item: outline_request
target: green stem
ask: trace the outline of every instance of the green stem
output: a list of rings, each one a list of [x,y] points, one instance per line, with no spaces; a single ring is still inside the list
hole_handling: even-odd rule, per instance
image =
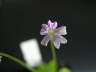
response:
[[[52,48],[52,54],[53,60],[57,61],[56,60],[56,55],[55,48],[53,42],[54,41],[50,41],[51,43],[51,48],[52,46],[51,50]]]
[[[58,68],[57,64],[56,53],[55,48],[53,42],[54,41],[50,41],[51,43],[51,48],[52,46],[51,50],[52,48],[52,54],[53,60],[55,63],[55,72],[57,72],[57,68]]]
[[[0,53],[0,56],[4,56],[8,58],[17,63],[26,68],[31,72],[36,72],[36,70],[35,70],[29,66],[24,62],[20,60],[19,59],[12,56],[6,53]]]

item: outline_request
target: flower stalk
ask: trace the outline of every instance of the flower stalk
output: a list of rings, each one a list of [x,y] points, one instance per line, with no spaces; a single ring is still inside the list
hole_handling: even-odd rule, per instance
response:
[[[56,53],[55,48],[53,42],[54,41],[50,41],[51,45],[52,55],[54,61],[56,61]]]
[[[52,59],[55,63],[55,67],[54,67],[56,72],[57,72],[58,65],[57,64],[56,52],[55,47],[53,43],[53,41],[50,41],[52,54]]]

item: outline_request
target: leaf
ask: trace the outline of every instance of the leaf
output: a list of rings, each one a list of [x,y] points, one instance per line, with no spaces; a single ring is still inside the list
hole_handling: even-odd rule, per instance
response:
[[[71,70],[66,67],[62,68],[58,71],[61,72],[73,72]]]
[[[56,61],[52,61],[54,60],[50,61],[49,63],[45,63],[41,65],[37,68],[37,72],[56,72],[57,70],[56,71],[57,68]]]
[[[47,72],[56,72],[57,70],[57,66],[56,61],[52,60],[51,62],[50,60],[48,67],[49,71]]]

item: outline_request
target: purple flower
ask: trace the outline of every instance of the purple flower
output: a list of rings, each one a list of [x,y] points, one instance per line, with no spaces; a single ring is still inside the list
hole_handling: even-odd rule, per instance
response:
[[[67,34],[66,30],[66,26],[62,26],[57,28],[58,25],[57,22],[51,22],[51,19],[50,21],[49,19],[48,24],[42,24],[42,28],[40,32],[41,35],[45,35],[45,36],[41,42],[42,45],[47,46],[48,42],[51,41],[53,42],[55,47],[58,49],[60,48],[60,43],[64,44],[68,42],[67,41],[62,35],[66,35]]]

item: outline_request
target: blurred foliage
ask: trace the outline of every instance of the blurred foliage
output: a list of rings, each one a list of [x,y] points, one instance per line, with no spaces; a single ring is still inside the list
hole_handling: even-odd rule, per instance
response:
[[[57,66],[56,61],[53,60],[48,63],[47,64],[45,63],[39,66],[36,71],[39,72],[56,72],[57,70]]]
[[[58,71],[61,72],[72,72],[69,68],[65,67],[63,68],[62,68]]]
[[[37,68],[36,72],[58,72],[56,61],[53,60],[48,63],[45,63],[41,65]],[[60,69],[59,72],[72,72],[69,68],[65,67],[64,67]]]

